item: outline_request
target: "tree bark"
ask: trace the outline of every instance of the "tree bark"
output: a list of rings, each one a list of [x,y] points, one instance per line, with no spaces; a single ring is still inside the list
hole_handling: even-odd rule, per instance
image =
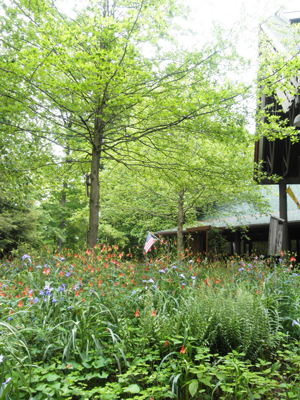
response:
[[[184,249],[183,229],[183,226],[185,218],[183,207],[184,191],[185,190],[181,190],[179,193],[178,208],[178,218],[177,237],[177,246],[178,252],[182,252]]]
[[[87,241],[87,247],[90,248],[94,247],[97,243],[98,236],[99,214],[99,199],[100,195],[99,191],[100,187],[99,182],[99,171],[100,167],[101,151],[103,134],[103,126],[102,122],[100,118],[96,117],[95,121],[94,140],[92,151],[91,172],[90,176],[91,180],[90,189],[89,214],[89,227]]]
[[[66,176],[63,183],[63,188],[61,200],[61,206],[64,207],[66,202],[66,191],[68,186],[68,182]],[[59,227],[61,229],[64,227],[65,223],[63,213],[60,218],[60,222]],[[69,146],[66,151],[65,161],[70,162],[69,158],[68,158],[70,154],[70,151]],[[59,237],[58,240],[58,251],[61,251],[62,247],[62,238]],[[72,123],[71,124],[69,121],[68,128],[71,128]]]
[[[61,206],[63,207],[65,205],[66,199],[66,194],[67,184],[65,181],[63,184],[63,190],[61,200]],[[64,226],[65,222],[63,217],[62,215],[60,219],[60,223],[59,226],[61,230]],[[62,247],[62,238],[58,238],[58,251],[61,251]]]

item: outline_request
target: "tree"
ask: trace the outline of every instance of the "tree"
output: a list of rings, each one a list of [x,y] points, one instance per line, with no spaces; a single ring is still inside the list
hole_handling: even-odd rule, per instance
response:
[[[203,118],[200,126],[184,124],[180,132],[169,134],[168,145],[164,145],[164,152],[159,152],[153,147],[152,151],[148,148],[147,157],[151,159],[153,167],[137,166],[129,169],[121,166],[113,166],[104,172],[102,185],[105,193],[102,203],[101,212],[107,222],[114,221],[115,227],[123,227],[126,222],[129,235],[142,233],[144,239],[145,230],[158,230],[172,228],[177,224],[177,243],[178,251],[182,251],[184,247],[183,234],[184,225],[200,224],[196,220],[200,212],[208,216],[216,211],[216,207],[222,207],[222,212],[235,213],[234,207],[242,202],[252,205],[253,210],[261,213],[266,211],[264,199],[257,184],[253,180],[253,155],[252,151],[253,137],[246,132],[244,125],[244,119],[238,113],[233,112],[229,124],[222,128],[222,122],[211,121],[209,117]],[[214,131],[219,136],[213,136]],[[206,128],[201,130],[201,126]]]
[[[120,0],[91,2],[73,18],[60,12],[52,1],[14,0],[9,4],[1,2],[5,14],[1,16],[1,34],[2,54],[0,62],[1,76],[1,94],[6,104],[2,109],[5,119],[2,123],[3,129],[8,128],[17,135],[22,132],[70,149],[70,161],[90,164],[89,230],[87,243],[90,248],[96,244],[99,224],[99,174],[101,163],[110,158],[126,164],[147,163],[147,157],[140,159],[141,152],[135,155],[130,146],[133,142],[148,146],[153,137],[160,137],[171,128],[179,125],[188,120],[196,120],[203,115],[224,113],[243,92],[243,88],[230,84],[224,77],[228,71],[228,65],[223,68],[222,63],[232,62],[236,57],[233,47],[218,37],[199,52],[182,49],[171,41],[170,35],[172,19],[184,12],[182,6],[173,0]],[[145,44],[150,45],[153,57],[145,56]],[[170,46],[168,51],[164,51],[166,40]]]
[[[32,210],[30,203],[27,198],[27,204],[21,207],[13,203],[7,201],[0,192],[0,255],[7,254],[18,247],[20,247],[24,244],[34,245],[38,242],[38,238],[36,237],[37,231],[37,213]]]

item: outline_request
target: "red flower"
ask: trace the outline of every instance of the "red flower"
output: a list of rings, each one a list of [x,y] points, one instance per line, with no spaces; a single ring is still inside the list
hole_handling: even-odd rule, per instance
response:
[[[136,310],[135,315],[135,317],[139,317],[140,316],[138,310]]]
[[[186,352],[184,346],[185,345],[183,345],[180,351],[180,353],[185,354]]]
[[[290,262],[295,261],[296,261],[296,259],[293,255],[290,259]]]
[[[151,314],[151,316],[156,316],[155,309],[154,309]]]
[[[165,346],[168,346],[168,341],[165,341]]]
[[[23,305],[22,301],[23,300],[19,301],[18,306],[18,307],[22,308],[20,307],[23,307]]]

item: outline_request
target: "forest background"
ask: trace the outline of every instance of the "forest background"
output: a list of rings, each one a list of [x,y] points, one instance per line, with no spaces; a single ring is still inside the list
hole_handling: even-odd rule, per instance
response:
[[[284,70],[287,77],[299,67],[293,53],[290,61],[275,59],[267,77],[259,74],[254,81],[249,73],[257,62],[257,53],[249,59],[241,49],[241,37],[257,44],[257,25],[251,25],[245,15],[226,29],[216,23],[204,41],[187,29],[189,25],[188,9],[184,4],[171,0],[133,2],[129,0],[88,2],[71,13],[63,12],[54,2],[17,0],[9,2],[2,1],[1,28],[0,90],[1,98],[0,163],[0,248],[4,254],[18,246],[22,252],[29,246],[44,244],[75,249],[85,246],[92,247],[101,241],[119,245],[129,252],[144,242],[146,232],[178,226],[178,249],[183,247],[182,230],[184,225],[193,223],[202,215],[209,215],[219,208],[232,212],[235,205],[244,202],[251,204],[255,212],[265,212],[266,205],[258,186],[253,180],[253,153],[255,136],[249,124],[256,103],[257,89],[266,78],[272,86],[278,81],[274,70]],[[267,46],[264,56],[270,62]]]

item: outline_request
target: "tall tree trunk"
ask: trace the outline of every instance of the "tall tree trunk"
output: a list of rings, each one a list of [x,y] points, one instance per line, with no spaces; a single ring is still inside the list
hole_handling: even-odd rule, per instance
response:
[[[63,184],[63,190],[61,200],[61,206],[63,207],[65,205],[66,199],[66,194],[67,184],[65,181]],[[60,220],[59,228],[62,229],[65,223],[63,216],[64,215],[61,215]],[[58,238],[58,251],[61,251],[62,247],[62,238]]]
[[[178,252],[182,252],[184,249],[183,227],[183,226],[185,218],[183,207],[184,194],[184,190],[181,190],[179,194],[178,207],[178,218],[177,237],[177,246]]]
[[[87,247],[90,248],[94,247],[97,243],[98,234],[99,216],[99,199],[100,195],[99,191],[100,187],[99,182],[99,174],[101,153],[101,149],[103,134],[103,125],[101,119],[97,116],[95,120],[94,141],[92,151],[91,172],[90,176],[91,180],[90,190],[89,213],[89,228],[87,240]]]
[[[66,202],[66,192],[68,180],[67,181],[67,176],[65,176],[63,184],[63,188],[61,200],[61,205],[63,208]],[[61,229],[64,227],[65,223],[64,217],[62,213],[60,217],[60,221],[59,228]],[[69,157],[70,153],[69,145],[66,150],[65,160],[68,164],[70,161]],[[62,238],[59,237],[58,240],[58,251],[61,251],[62,247]],[[69,122],[68,127],[69,128],[71,128],[72,123]]]

